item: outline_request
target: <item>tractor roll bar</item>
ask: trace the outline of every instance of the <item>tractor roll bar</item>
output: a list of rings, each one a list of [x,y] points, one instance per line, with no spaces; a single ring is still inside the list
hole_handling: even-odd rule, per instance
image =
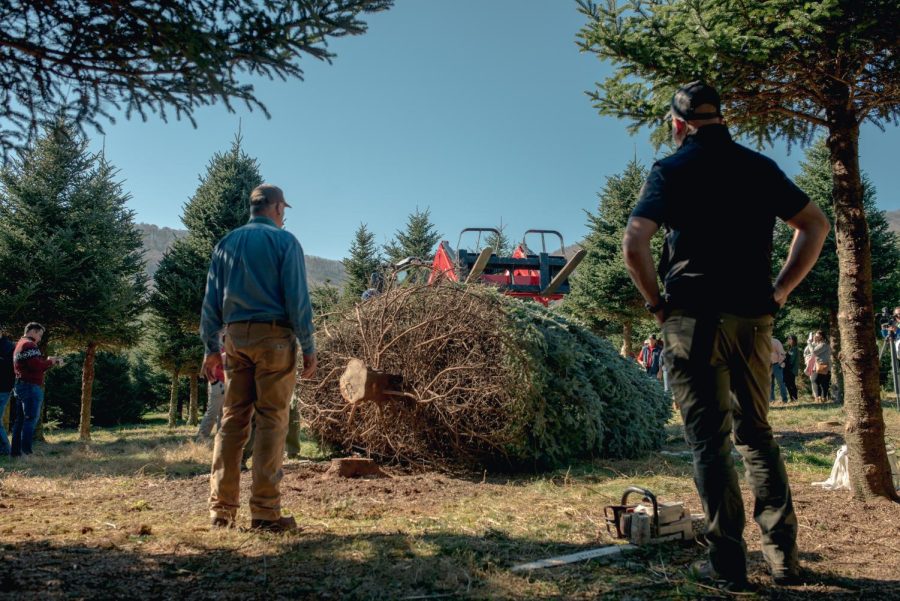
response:
[[[531,234],[540,234],[542,243],[541,252],[546,253],[548,252],[546,246],[546,235],[555,235],[560,240],[560,248],[563,255],[565,254],[565,246],[562,234],[558,231],[554,230],[536,229],[528,229],[523,236],[522,241],[523,247],[528,248],[526,242],[527,237]]]
[[[495,228],[489,228],[472,227],[468,228],[464,228],[460,233],[456,247],[457,261],[459,256],[459,251],[461,248],[461,240],[464,234],[468,232],[477,232],[478,236],[476,240],[476,246],[474,250],[478,250],[480,246],[481,235],[485,232],[494,233],[498,238],[501,236],[501,232]],[[492,249],[496,251],[498,249]]]

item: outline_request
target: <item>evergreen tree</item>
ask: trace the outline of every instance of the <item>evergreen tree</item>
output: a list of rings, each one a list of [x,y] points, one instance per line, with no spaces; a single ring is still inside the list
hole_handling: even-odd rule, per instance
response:
[[[152,364],[170,375],[168,426],[173,428],[177,423],[177,415],[179,380],[182,376],[199,372],[203,356],[203,346],[197,334],[186,332],[180,324],[157,313],[159,305],[155,303],[148,329],[150,334],[144,343],[144,352]]]
[[[155,288],[149,302],[154,316],[152,321],[153,353],[156,363],[171,374],[170,426],[175,426],[178,382],[182,374],[190,379],[189,423],[194,426],[197,421],[199,392],[197,379],[203,355],[203,347],[197,334],[211,253],[216,243],[230,231],[245,224],[249,217],[249,194],[262,180],[257,161],[243,152],[238,134],[228,152],[216,153],[211,159],[195,193],[185,205],[182,220],[188,230],[187,236],[175,242],[164,255],[154,276]]]
[[[780,317],[778,326],[783,335],[796,334],[802,341],[804,333],[818,329],[827,329],[833,352],[838,353],[841,347],[838,313],[839,305],[836,292],[839,282],[839,268],[835,240],[835,232],[831,230],[818,261],[804,281],[793,292],[785,312]],[[890,230],[885,213],[877,208],[875,188],[864,173],[862,177],[864,207],[872,244],[872,296],[876,307],[893,305],[900,296],[900,242],[896,233]],[[796,182],[833,222],[834,212],[832,201],[833,185],[829,152],[824,139],[820,139],[808,148]],[[778,222],[775,232],[775,274],[779,271],[787,255],[794,232],[786,224]],[[836,375],[842,380],[841,370],[835,369]],[[835,385],[840,391],[840,380]]]
[[[80,252],[78,277],[70,281],[72,305],[66,335],[68,342],[85,349],[82,380],[80,440],[90,440],[92,394],[95,356],[98,348],[121,348],[135,345],[141,333],[140,316],[146,305],[146,285],[141,234],[134,221],[134,213],[125,207],[129,197],[114,179],[115,170],[100,156],[99,164],[88,183],[87,194],[75,197],[71,206],[72,222]]]
[[[47,329],[43,342],[44,347],[60,328],[65,330],[70,304],[64,292],[70,292],[69,282],[77,276],[78,264],[70,259],[76,247],[76,233],[69,222],[69,209],[74,195],[83,194],[91,173],[92,162],[87,152],[86,141],[72,136],[66,127],[56,124],[46,128],[41,136],[0,172],[0,321],[12,325],[39,319]]]
[[[394,264],[408,257],[413,257],[428,261],[433,258],[437,245],[441,238],[441,234],[437,231],[435,226],[430,220],[430,208],[420,212],[418,208],[409,215],[405,229],[396,231],[394,238],[384,246],[384,255],[389,263]]]
[[[199,252],[206,252],[208,257],[217,242],[232,230],[245,224],[249,218],[249,196],[251,191],[263,182],[257,160],[247,155],[241,148],[242,138],[238,133],[228,151],[215,153],[208,163],[206,173],[202,176],[200,184],[190,200],[183,205],[182,221],[190,235],[200,245]]]
[[[342,260],[347,276],[344,286],[344,298],[353,301],[359,300],[361,295],[369,286],[371,274],[377,271],[380,265],[380,259],[375,241],[375,234],[370,232],[365,224],[361,223],[355,232],[353,241],[350,247],[350,256]]]
[[[332,311],[339,305],[341,298],[340,289],[330,283],[330,281],[326,281],[325,283],[317,286],[313,286],[310,291],[310,300],[312,305],[314,316],[320,317]]]
[[[49,317],[40,316],[55,326],[55,337],[66,346],[84,349],[82,382],[80,439],[90,441],[91,410],[95,359],[98,349],[128,346],[137,341],[140,331],[139,316],[144,309],[146,284],[140,234],[135,225],[133,213],[125,207],[129,197],[114,179],[115,171],[102,156],[92,156],[87,152],[86,143],[68,124],[56,123],[24,158],[4,174],[5,211],[12,224],[0,237],[7,239],[0,247],[15,253],[16,247],[6,236],[16,237],[22,233],[15,230],[24,226],[30,238],[28,244],[48,242],[54,256],[45,273],[23,273],[29,264],[21,259],[0,276],[8,289],[20,282],[37,282],[41,286],[22,286],[12,296],[16,303],[11,313],[46,310]],[[31,222],[36,212],[22,206],[43,193],[47,196],[38,205],[42,208],[53,207],[55,215],[42,214],[40,223]],[[29,319],[22,314],[20,320]]]
[[[63,2],[39,0],[21,0],[0,3],[0,21],[3,33],[0,45],[0,152],[5,152],[30,136],[43,114],[61,114],[72,121],[100,127],[98,119],[111,116],[109,106],[125,108],[125,116],[157,114],[165,121],[168,117],[187,118],[193,123],[196,108],[222,101],[230,111],[235,103],[261,109],[268,114],[254,86],[241,80],[246,74],[274,79],[303,79],[302,56],[331,61],[334,55],[329,49],[328,39],[365,33],[367,27],[361,15],[388,9],[392,0],[281,0],[221,2]]]
[[[588,252],[571,279],[571,291],[564,301],[565,310],[579,318],[597,333],[610,334],[612,329],[618,327],[623,341],[621,352],[625,355],[633,355],[632,346],[635,330],[643,334],[652,329],[652,318],[645,308],[643,299],[631,280],[625,265],[621,247],[624,231],[648,171],[634,158],[620,174],[609,176],[601,193],[598,213],[587,212],[589,233],[581,246]],[[657,233],[652,242],[654,257],[658,261],[661,251],[663,236]]]
[[[618,68],[599,85],[592,98],[601,113],[631,119],[633,130],[657,124],[657,141],[664,135],[671,95],[681,85],[700,78],[719,88],[727,121],[735,133],[753,136],[761,145],[777,138],[807,145],[819,128],[826,130],[832,177],[832,200],[839,273],[838,291],[844,387],[851,486],[857,499],[879,497],[900,501],[892,481],[884,435],[878,355],[872,330],[873,322],[871,240],[864,205],[864,190],[859,164],[859,139],[862,123],[897,124],[900,113],[900,68],[897,32],[900,4],[883,1],[820,0],[799,3],[791,0],[697,2],[693,0],[606,2],[577,0],[588,22],[579,35],[582,50],[595,53]]]
[[[492,233],[488,234],[485,244],[493,249],[493,253],[499,256],[510,256],[514,250],[515,245],[506,234],[507,225],[503,223],[502,217],[500,223],[496,229],[500,232],[499,235]]]

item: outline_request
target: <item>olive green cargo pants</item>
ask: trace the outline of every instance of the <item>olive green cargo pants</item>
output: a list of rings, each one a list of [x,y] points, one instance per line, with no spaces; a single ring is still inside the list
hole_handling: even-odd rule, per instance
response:
[[[239,506],[240,467],[243,448],[250,436],[251,420],[255,415],[256,432],[254,440],[250,507],[252,519],[276,520],[281,517],[280,486],[284,448],[289,418],[289,407],[296,380],[296,340],[290,329],[267,323],[239,323],[227,325],[225,341],[226,387],[221,426],[216,436],[212,463],[210,505],[210,517],[233,519]]]
[[[744,508],[733,460],[731,434],[744,461],[747,481],[755,497],[754,518],[761,530],[763,555],[774,572],[796,571],[798,567],[796,540],[797,525],[786,471],[767,418],[770,387],[772,316],[747,318],[727,314],[695,315],[674,311],[663,324],[664,358],[674,399],[680,408],[685,428],[685,437],[693,452],[694,479],[709,522],[707,536],[712,567],[724,578],[737,582],[746,578],[746,547],[742,537],[745,524]]]

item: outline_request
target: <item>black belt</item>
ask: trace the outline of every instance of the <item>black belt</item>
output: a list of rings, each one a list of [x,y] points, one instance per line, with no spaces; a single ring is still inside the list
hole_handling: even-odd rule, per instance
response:
[[[292,329],[293,327],[291,323],[285,320],[246,320],[242,321],[229,322],[227,325],[258,324],[268,324],[274,326]]]

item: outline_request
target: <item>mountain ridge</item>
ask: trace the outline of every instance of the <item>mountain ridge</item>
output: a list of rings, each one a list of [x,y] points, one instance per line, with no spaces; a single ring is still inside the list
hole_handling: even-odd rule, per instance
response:
[[[145,254],[147,276],[152,279],[165,252],[175,241],[187,235],[186,230],[158,226],[146,223],[137,223],[137,227],[141,233]],[[305,255],[307,275],[307,279],[310,285],[321,285],[327,283],[340,287],[346,278],[346,274],[342,262],[313,255]]]

